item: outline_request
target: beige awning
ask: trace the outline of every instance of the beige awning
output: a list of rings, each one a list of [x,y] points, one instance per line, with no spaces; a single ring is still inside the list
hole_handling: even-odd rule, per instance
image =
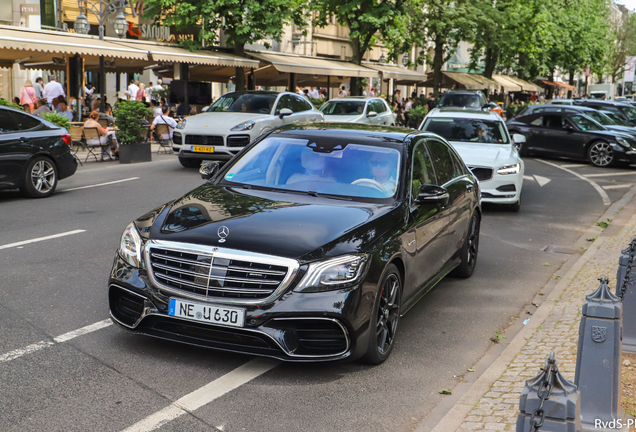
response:
[[[517,84],[521,87],[523,91],[538,92],[542,92],[544,91],[541,87],[537,85],[516,77],[512,77],[508,76],[506,78],[511,81]]]
[[[34,30],[9,26],[0,26],[0,63],[5,66],[18,61],[22,67],[38,69],[57,69],[65,67],[65,59],[76,54],[82,56],[88,63],[90,58],[97,59],[101,55],[112,59],[116,58],[120,59],[148,61],[148,57],[146,51],[116,44],[108,40],[100,40],[96,37],[71,33],[51,31]]]
[[[423,74],[413,71],[401,66],[381,64],[368,62],[363,62],[364,66],[375,70],[381,73],[383,80],[394,79],[398,85],[410,85],[422,82],[425,77]]]
[[[462,72],[458,72],[442,71],[442,81],[439,87],[446,88],[454,88],[474,90],[495,89],[499,88],[498,84],[493,80],[486,78],[481,75]],[[430,72],[427,76],[427,80],[421,85],[427,87],[433,87],[433,72]]]
[[[308,57],[296,55],[276,54],[265,52],[248,52],[246,54],[273,66],[276,71],[283,73],[293,73],[314,76],[358,77],[374,77],[378,75],[378,71],[349,62],[313,57]]]
[[[509,79],[508,77],[499,75],[493,75],[492,78],[496,83],[506,91],[510,91],[514,92],[522,90],[522,87],[518,84]]]

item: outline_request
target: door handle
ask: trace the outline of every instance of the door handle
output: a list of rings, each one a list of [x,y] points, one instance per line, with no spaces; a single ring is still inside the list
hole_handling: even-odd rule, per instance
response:
[[[310,118],[311,121],[315,121],[316,117],[314,116]]]
[[[300,121],[298,120],[294,120],[293,123],[297,123]]]

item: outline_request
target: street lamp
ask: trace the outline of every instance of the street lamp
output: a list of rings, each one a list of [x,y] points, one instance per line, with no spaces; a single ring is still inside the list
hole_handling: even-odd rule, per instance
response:
[[[382,64],[386,64],[386,58],[384,54],[382,53],[378,60],[379,63]]]
[[[125,33],[127,26],[126,18],[123,12],[125,5],[125,0],[115,0],[111,2],[104,0],[100,0],[88,2],[87,0],[78,0],[78,4],[80,12],[74,24],[74,28],[78,33],[87,34],[90,30],[90,26],[85,11],[91,11],[96,17],[99,24],[99,39],[104,41],[104,24],[108,16],[114,14],[119,13],[115,19],[114,28],[115,33],[121,38]],[[100,58],[100,95],[101,101],[100,110],[103,114],[105,110],[105,64],[103,54]]]
[[[402,59],[402,64],[406,67],[408,66],[410,62],[410,58],[408,54],[405,54]]]

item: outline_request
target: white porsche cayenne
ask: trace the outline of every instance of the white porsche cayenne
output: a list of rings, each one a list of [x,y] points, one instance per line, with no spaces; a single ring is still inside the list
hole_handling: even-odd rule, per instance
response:
[[[435,133],[446,139],[456,150],[473,173],[480,183],[482,202],[501,204],[507,205],[510,211],[519,211],[521,203],[521,198],[524,170],[524,163],[518,152],[519,145],[526,141],[524,136],[516,134],[511,138],[504,121],[500,116],[493,112],[477,110],[450,108],[435,109],[430,111],[421,124],[419,129]]]
[[[260,135],[283,125],[306,122],[323,122],[325,117],[307,99],[295,93],[258,91],[229,92],[216,100],[206,112],[184,119],[180,129],[174,130],[173,141],[173,151],[178,154],[180,163],[185,167],[197,167],[202,160],[228,161],[244,147]]]

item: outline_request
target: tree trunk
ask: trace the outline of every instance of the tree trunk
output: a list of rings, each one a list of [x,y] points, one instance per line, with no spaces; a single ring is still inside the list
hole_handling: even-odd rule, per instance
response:
[[[492,49],[494,48],[487,48],[486,52],[485,61],[485,68],[483,76],[491,79],[495,68],[497,64],[499,53],[499,48]]]
[[[236,91],[244,91],[246,88],[246,82],[245,71],[243,67],[235,67],[235,79]],[[244,45],[237,42],[234,46],[233,50],[233,54],[240,57],[244,57],[245,50],[244,49]],[[295,89],[290,89],[290,91],[295,91]]]
[[[444,43],[443,39],[440,35],[436,35],[434,43],[435,44],[434,48],[433,71],[433,84],[434,96],[436,99],[439,95],[439,87],[441,83],[442,79],[442,74],[443,58],[444,54],[443,51]]]
[[[518,64],[517,77],[524,80],[527,78],[527,74],[525,69],[526,65],[527,55],[524,53],[520,53],[519,56]]]
[[[554,88],[555,87],[549,86],[547,90],[546,97],[547,99],[551,99],[553,98]],[[549,77],[548,81],[549,80],[550,82],[554,82],[554,69],[551,69]]]
[[[352,53],[353,53],[352,60],[356,65],[361,65],[363,53],[361,51],[361,45],[359,37],[351,39]],[[350,96],[360,96],[361,94],[359,80],[357,77],[350,77]]]
[[[570,85],[574,85],[574,71],[572,68],[569,72],[569,78],[568,82]],[[568,90],[568,99],[571,99],[573,95],[571,90]]]

